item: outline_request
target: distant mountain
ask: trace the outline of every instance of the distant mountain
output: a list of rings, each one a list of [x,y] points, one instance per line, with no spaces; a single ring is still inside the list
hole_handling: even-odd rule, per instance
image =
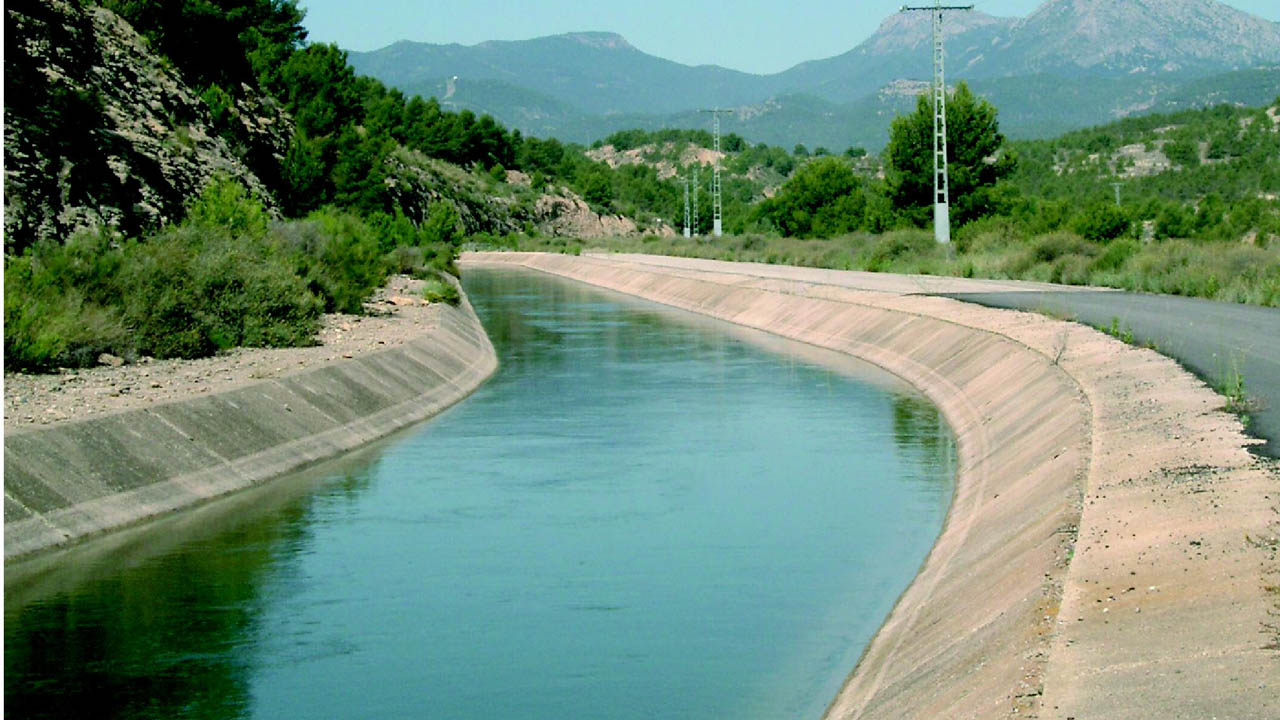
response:
[[[1013,26],[984,59],[1001,75],[1035,72],[1106,75],[1222,72],[1280,61],[1280,23],[1274,23],[1213,0],[1050,0]]]
[[[999,18],[976,12],[950,14],[945,23],[948,77],[972,79],[1041,75],[1065,77],[1202,76],[1280,62],[1280,25],[1212,0],[1048,0],[1025,19]],[[849,102],[899,78],[928,79],[931,75],[931,20],[926,13],[902,13],[889,16],[873,36],[844,55],[801,64],[782,73],[782,86],[838,102]]]
[[[525,132],[584,143],[618,129],[706,125],[706,118],[693,112],[704,107],[739,108],[743,115],[725,119],[725,127],[751,139],[787,146],[799,142],[836,148],[859,144],[875,150],[886,140],[890,118],[915,104],[909,89],[929,80],[931,24],[926,13],[894,13],[867,40],[845,54],[801,64],[775,75],[754,75],[714,66],[691,67],[645,54],[614,33],[573,33],[524,41],[488,42],[472,46],[401,42],[377,51],[350,54],[355,69],[406,91],[439,97],[446,105],[487,113]],[[951,14],[946,25],[948,82],[964,79],[1001,108],[1003,128],[1012,137],[1044,137],[1134,113],[1228,101],[1253,102],[1280,94],[1280,79],[1274,71],[1234,72],[1280,65],[1280,26],[1213,0],[1048,0],[1026,18],[1000,18],[977,12]],[[1230,80],[1226,90],[1213,84]]]
[[[581,32],[517,41],[487,42],[472,46],[431,44],[402,41],[377,51],[350,54],[351,63],[359,73],[371,75],[397,87],[455,77],[465,80],[495,80],[536,91],[591,113],[672,112],[702,104],[726,106],[760,100],[775,90],[768,78],[715,66],[691,67],[643,53],[615,33]]]
[[[874,35],[848,52],[831,58],[803,63],[781,73],[782,85],[836,102],[850,102],[861,98],[899,79],[928,80],[932,75],[932,26],[930,17],[924,13],[897,13],[886,18]],[[948,77],[970,78],[988,76],[990,72],[976,73],[973,68],[984,65],[985,54],[1017,24],[1017,19],[995,17],[978,12],[951,13],[943,27],[946,41]]]

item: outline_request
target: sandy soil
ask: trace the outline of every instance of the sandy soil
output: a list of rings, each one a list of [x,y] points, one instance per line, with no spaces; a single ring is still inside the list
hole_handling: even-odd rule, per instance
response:
[[[196,394],[222,391],[264,379],[280,377],[360,354],[396,346],[437,325],[437,309],[421,299],[422,282],[403,276],[396,276],[366,304],[367,315],[326,314],[315,346],[303,348],[241,348],[213,357],[194,360],[158,360],[147,357],[116,367],[105,365],[81,369],[65,369],[57,374],[4,373],[4,432],[9,432],[184,399]]]

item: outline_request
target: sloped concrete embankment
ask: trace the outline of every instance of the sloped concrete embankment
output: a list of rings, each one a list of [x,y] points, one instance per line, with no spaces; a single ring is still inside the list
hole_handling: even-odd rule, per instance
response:
[[[477,252],[463,262],[526,267],[668,304],[864,358],[905,378],[938,405],[957,435],[959,465],[952,507],[937,543],[828,710],[828,718],[1040,718],[1274,717],[1278,667],[1267,628],[1275,625],[1266,585],[1274,585],[1276,472],[1249,454],[1238,420],[1221,412],[1221,399],[1166,357],[1128,346],[1088,328],[1032,314],[992,310],[937,297],[860,290],[817,279],[764,277],[743,264],[699,263],[675,267],[654,260]]]
[[[217,394],[40,429],[6,434],[4,453],[4,548],[6,561],[128,525],[260,483],[315,461],[336,455],[436,414],[471,393],[498,367],[495,351],[466,298],[459,307],[443,309],[437,326],[405,345]]]

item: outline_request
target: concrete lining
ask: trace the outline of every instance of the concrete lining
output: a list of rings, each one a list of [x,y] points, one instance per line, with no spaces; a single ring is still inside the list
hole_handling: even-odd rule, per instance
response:
[[[496,352],[464,295],[460,306],[441,310],[438,326],[401,346],[215,394],[38,429],[7,432],[4,443],[4,560],[42,552],[255,485],[316,461],[336,455],[438,413],[469,394],[497,369]]]
[[[1267,637],[1275,602],[1266,589],[1276,568],[1276,468],[1251,456],[1238,419],[1221,412],[1221,399],[1170,360],[1148,350],[1135,349],[1086,327],[1032,314],[986,309],[943,298],[858,288],[856,282],[791,268],[784,276],[743,264],[509,253],[466,253],[463,264],[521,266],[668,304],[863,358],[908,380],[937,404],[957,435],[959,467],[953,504],[934,548],[827,711],[828,718],[1111,718],[1188,717],[1251,718],[1279,716],[1280,665]]]

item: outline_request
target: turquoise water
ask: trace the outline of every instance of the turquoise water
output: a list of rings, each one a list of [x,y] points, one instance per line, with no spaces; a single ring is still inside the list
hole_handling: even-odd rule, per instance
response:
[[[473,396],[437,419],[354,456],[154,526],[6,573],[5,703],[6,717],[190,718],[797,718],[818,717],[925,556],[941,526],[951,494],[954,457],[950,434],[932,406],[896,383],[812,349],[529,272],[470,270],[465,285],[501,356],[501,370]]]

